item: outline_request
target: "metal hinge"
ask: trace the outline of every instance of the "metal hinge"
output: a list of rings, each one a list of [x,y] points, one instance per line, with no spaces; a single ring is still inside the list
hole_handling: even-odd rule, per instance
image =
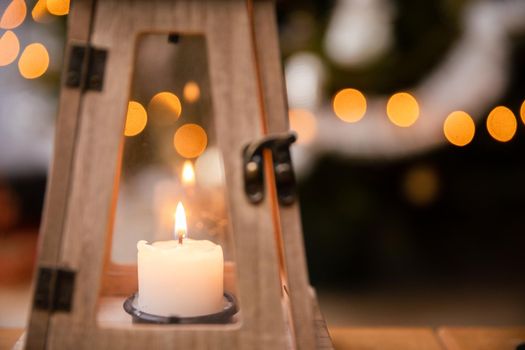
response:
[[[292,143],[296,141],[296,135],[291,132],[266,136],[247,145],[244,150],[243,155],[244,182],[245,192],[250,202],[255,204],[261,202],[264,197],[263,149],[269,149],[272,153],[273,167],[277,191],[279,202],[283,205],[291,205],[296,200],[295,178],[293,170],[289,148]]]
[[[65,76],[65,86],[73,88],[80,88],[83,90],[90,90],[101,91],[103,87],[104,76],[107,54],[107,50],[96,48],[89,45],[84,45],[74,44],[70,46],[68,67]]]
[[[63,268],[44,267],[40,267],[38,271],[36,287],[34,299],[34,308],[41,310],[46,310],[50,312],[61,311],[69,312],[71,309],[76,272],[72,270]]]

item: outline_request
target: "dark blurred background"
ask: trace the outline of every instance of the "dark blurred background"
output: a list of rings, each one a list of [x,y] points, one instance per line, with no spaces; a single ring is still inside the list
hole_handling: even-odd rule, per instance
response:
[[[405,141],[402,137],[389,139],[384,148],[400,149],[392,153],[379,147],[371,151],[383,125],[377,122],[368,130],[368,140],[354,142],[358,151],[320,152],[301,179],[300,190],[304,234],[312,284],[318,288],[329,323],[358,325],[471,324],[495,325],[522,324],[525,320],[524,246],[525,240],[523,221],[525,205],[524,123],[520,122],[520,109],[525,99],[525,30],[506,29],[506,21],[489,23],[498,13],[510,23],[509,11],[520,3],[508,1],[353,1],[344,1],[284,2],[278,7],[282,30],[281,43],[287,70],[297,52],[308,52],[322,65],[321,74],[323,93],[330,97],[345,86],[358,89],[366,95],[389,95],[399,91],[412,91],[427,83],[430,75],[443,74],[443,79],[454,80],[452,68],[440,73],[440,65],[462,60],[452,52],[462,50],[476,51],[476,37],[469,34],[469,25],[475,27],[479,34],[501,32],[495,41],[506,45],[487,45],[467,59],[475,66],[482,55],[490,56],[505,46],[505,60],[500,62],[503,86],[494,86],[495,94],[490,98],[478,91],[471,102],[458,100],[443,108],[480,111],[472,115],[476,123],[475,137],[466,147],[457,147],[446,141],[441,129],[426,136],[438,139],[432,147],[424,143],[408,152],[403,151]],[[341,31],[349,29],[340,42],[354,43],[371,32],[381,33],[371,22],[351,25],[351,20],[376,21],[376,26],[389,25],[389,39],[382,52],[364,58],[359,54],[368,50],[366,41],[358,44],[337,62],[327,52],[328,32],[335,19],[334,9],[339,11]],[[492,138],[484,125],[487,117],[496,105],[508,106],[515,114],[518,122],[516,132],[510,141],[503,143]],[[290,28],[295,21],[310,29],[308,39],[294,45]],[[319,118],[329,118],[323,108],[291,100],[290,107],[308,108]],[[368,118],[386,118],[383,105],[382,115],[367,115],[353,126],[357,127]],[[477,81],[470,80],[458,88],[476,90]],[[421,114],[418,123],[429,117],[420,101]],[[411,135],[410,140],[418,144],[417,135]],[[479,84],[491,83],[480,77]],[[296,24],[299,33],[307,31]],[[471,25],[478,20],[486,25]],[[480,42],[491,42],[486,38],[480,38]],[[489,72],[477,71],[481,76]],[[435,117],[446,119],[446,114]],[[361,136],[353,133],[348,138]]]
[[[278,1],[277,8],[283,62],[287,83],[292,128],[298,132],[300,140],[293,153],[298,176],[304,234],[311,280],[320,295],[320,303],[330,325],[512,325],[525,323],[525,227],[525,165],[522,158],[525,151],[525,25],[525,1],[446,0],[427,2],[407,0]],[[50,14],[45,1],[0,1],[0,145],[0,306],[5,310],[0,317],[0,326],[24,326],[30,298],[29,288],[48,167],[51,153],[67,14],[52,8],[58,15]],[[384,112],[389,98],[397,92],[409,92],[419,104],[418,120],[406,127],[396,126]],[[362,118],[348,123],[338,118],[332,104],[335,94],[348,87],[364,94],[368,108]],[[469,114],[476,126],[474,137],[461,148],[444,135],[443,126],[448,114],[459,109]],[[502,128],[511,140],[498,142],[486,126],[487,118],[497,105],[511,109],[517,129]],[[33,43],[42,43],[50,59],[46,65],[40,53],[24,52]],[[13,32],[20,48],[14,53]],[[23,55],[33,69],[23,67]]]

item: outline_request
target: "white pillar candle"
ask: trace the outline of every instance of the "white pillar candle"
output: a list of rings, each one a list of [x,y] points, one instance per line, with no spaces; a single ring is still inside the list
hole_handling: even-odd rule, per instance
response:
[[[181,240],[160,241],[150,244],[142,240],[137,243],[138,253],[138,308],[144,312],[161,316],[176,316],[187,317],[205,315],[221,311],[223,306],[223,252],[221,247],[207,240],[181,239],[185,234],[185,229],[176,224],[176,230]]]

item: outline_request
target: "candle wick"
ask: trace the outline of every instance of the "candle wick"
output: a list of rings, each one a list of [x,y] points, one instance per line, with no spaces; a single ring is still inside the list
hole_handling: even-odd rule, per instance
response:
[[[181,246],[183,243],[183,235],[180,233],[179,233],[178,238],[178,242]]]

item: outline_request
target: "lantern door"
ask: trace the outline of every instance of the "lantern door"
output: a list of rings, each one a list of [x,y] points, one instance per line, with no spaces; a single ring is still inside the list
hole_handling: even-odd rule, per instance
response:
[[[246,161],[242,151],[261,138],[288,130],[273,4],[269,2],[219,1],[85,1],[73,2],[68,34],[67,65],[62,91],[58,130],[70,137],[58,142],[45,216],[48,223],[60,218],[61,227],[44,227],[40,267],[49,264],[55,285],[62,280],[71,288],[63,295],[51,295],[51,305],[39,306],[35,299],[27,341],[28,348],[130,349],[179,347],[183,348],[310,349],[316,347],[314,317],[315,302],[308,284],[297,206],[291,202],[281,206],[275,176],[275,153],[261,151],[264,195],[255,204],[246,193]],[[229,321],[219,324],[133,324],[121,303],[137,290],[137,240],[162,241],[173,239],[173,216],[180,202],[184,204],[189,238],[209,240],[222,247],[224,254],[224,288],[236,297],[239,312]],[[82,74],[78,82],[74,79],[75,65]],[[65,183],[61,182],[60,169],[67,169]],[[60,296],[70,301],[60,308]],[[65,192],[63,201],[51,198]],[[187,271],[196,268],[188,262]],[[71,95],[77,100],[64,101]]]

